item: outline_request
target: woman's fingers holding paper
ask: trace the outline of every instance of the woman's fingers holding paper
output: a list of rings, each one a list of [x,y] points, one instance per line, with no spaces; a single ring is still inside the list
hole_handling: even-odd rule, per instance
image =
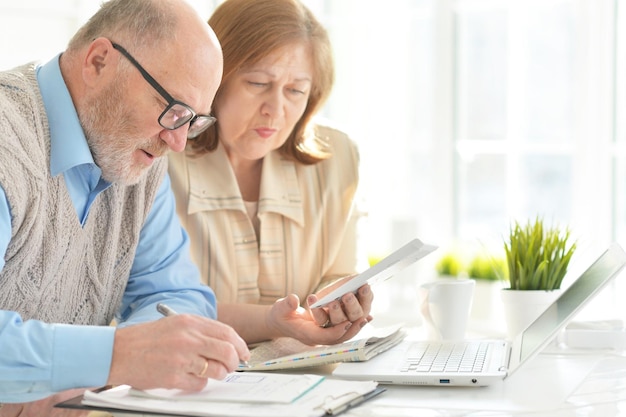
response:
[[[365,284],[359,288],[356,294],[352,293],[344,294],[340,300],[333,301],[324,307],[311,309],[311,313],[314,319],[320,326],[327,327],[342,323],[347,320],[354,323],[362,319],[371,320],[370,312],[373,299],[373,293],[369,285]],[[310,295],[307,300],[308,305],[312,305],[318,299],[318,295]]]

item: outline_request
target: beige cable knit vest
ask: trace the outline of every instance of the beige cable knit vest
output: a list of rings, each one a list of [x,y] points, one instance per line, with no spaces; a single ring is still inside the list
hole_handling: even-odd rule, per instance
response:
[[[53,178],[50,174],[50,138],[46,115],[33,67],[29,65],[6,72],[0,72],[0,181],[9,201],[12,218],[12,237],[5,256],[6,265],[0,273],[0,309],[16,311],[25,319],[38,319],[46,322],[103,325],[110,323],[120,303],[128,278],[142,226],[150,209],[166,168],[166,160],[157,161],[143,180],[136,185],[127,187],[115,184],[99,195],[92,206],[84,228],[81,227],[62,175]]]

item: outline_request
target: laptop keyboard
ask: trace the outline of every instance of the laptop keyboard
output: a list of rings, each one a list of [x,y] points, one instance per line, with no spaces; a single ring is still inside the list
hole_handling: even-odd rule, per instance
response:
[[[479,372],[483,369],[489,346],[489,342],[473,341],[460,341],[458,342],[438,342],[434,343],[430,342],[416,342],[412,344],[406,354],[406,360],[401,369],[402,372]]]

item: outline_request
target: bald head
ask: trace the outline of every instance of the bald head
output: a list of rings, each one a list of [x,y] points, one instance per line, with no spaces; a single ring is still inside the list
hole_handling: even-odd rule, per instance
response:
[[[80,106],[81,97],[89,87],[97,87],[96,81],[106,81],[112,69],[118,70],[135,71],[127,61],[117,59],[120,55],[111,50],[110,42],[120,44],[127,50],[164,86],[172,85],[172,95],[180,101],[189,100],[192,107],[196,104],[198,113],[209,111],[211,101],[222,77],[222,51],[215,33],[185,0],[108,0],[71,39],[61,59],[61,70],[76,105]],[[102,40],[109,40],[109,45],[98,48]],[[100,71],[108,65],[108,71]],[[93,71],[87,73],[89,65]],[[192,91],[186,91],[190,86]],[[100,76],[95,80],[94,75]]]
[[[88,142],[97,163],[110,180],[121,180],[129,183],[138,178],[135,174],[151,164],[145,162],[162,156],[169,150],[182,151],[186,143],[188,130],[195,119],[193,115],[210,116],[212,103],[221,80],[223,60],[220,45],[213,31],[185,0],[109,0],[74,36],[60,59],[61,72],[72,98]],[[189,122],[173,127],[163,124],[161,116],[176,103],[186,108],[186,115],[190,115]],[[114,172],[119,166],[130,166],[135,172],[118,174]],[[147,161],[141,156],[150,155]]]
[[[222,63],[222,52],[217,38],[212,30],[189,4],[183,0],[109,0],[83,25],[70,41],[64,55],[66,60],[76,59],[83,60],[80,56],[97,38],[105,38],[122,45],[143,62],[161,60],[170,57],[177,61],[176,65],[201,66],[205,71],[218,72],[217,76],[221,79]]]
[[[67,47],[68,52],[85,47],[98,37],[114,38],[137,50],[163,47],[167,44],[175,43],[182,47],[189,39],[198,38],[204,41],[216,42],[215,36],[191,6],[185,0],[108,0],[74,36]]]

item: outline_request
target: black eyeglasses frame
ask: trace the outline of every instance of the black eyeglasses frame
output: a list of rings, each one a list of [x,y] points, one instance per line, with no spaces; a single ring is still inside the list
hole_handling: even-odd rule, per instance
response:
[[[204,115],[198,114],[188,105],[176,99],[164,89],[126,49],[115,42],[111,42],[113,48],[119,51],[140,73],[145,80],[149,84],[156,90],[167,103],[166,107],[161,114],[158,119],[159,124],[164,128],[170,130],[175,130],[189,122],[189,131],[188,138],[194,138],[216,122],[216,118],[211,115]],[[191,116],[178,119],[174,125],[165,125],[162,121],[163,117],[176,105],[181,106],[189,111]],[[192,129],[195,123],[197,129]]]

